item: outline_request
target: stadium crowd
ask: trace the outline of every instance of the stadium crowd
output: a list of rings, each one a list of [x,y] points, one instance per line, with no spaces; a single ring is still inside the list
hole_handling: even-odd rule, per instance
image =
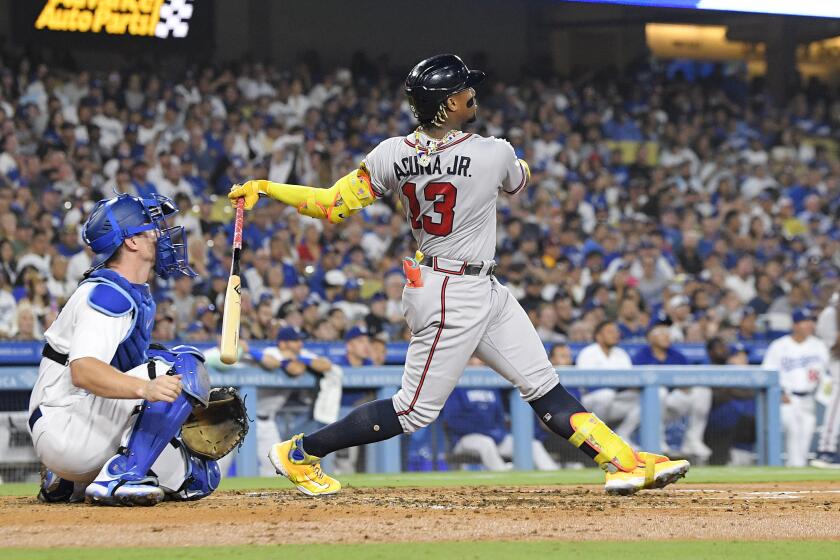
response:
[[[479,91],[482,118],[475,131],[507,138],[535,171],[531,187],[519,197],[503,198],[498,210],[498,276],[516,293],[546,341],[592,341],[594,327],[605,318],[616,318],[624,340],[643,340],[652,316],[667,314],[673,341],[703,342],[714,336],[749,342],[789,328],[791,310],[806,303],[824,304],[836,284],[840,262],[840,165],[833,157],[840,105],[812,86],[778,109],[736,75],[687,81],[647,67],[623,81],[523,80],[518,87],[497,80]],[[146,195],[155,192],[174,198],[181,211],[175,221],[189,230],[191,263],[200,276],[156,286],[159,308],[156,337],[212,341],[220,328],[219,311],[230,260],[230,212],[222,198],[231,184],[253,178],[327,186],[356,164],[382,138],[409,133],[414,123],[397,79],[364,65],[322,72],[303,64],[289,70],[251,62],[223,68],[196,68],[169,82],[147,72],[73,73],[24,60],[0,70],[0,338],[38,339],[86,270],[90,261],[78,228],[95,200],[116,190]],[[366,210],[339,228],[303,218],[277,204],[263,203],[247,218],[243,310],[251,339],[273,339],[281,325],[297,326],[313,339],[337,340],[355,323],[364,321],[371,332],[395,341],[408,336],[400,313],[400,257],[413,254],[413,241],[395,196]]]
[[[793,310],[807,304],[821,309],[840,284],[840,164],[835,157],[840,107],[818,83],[806,87],[780,107],[738,73],[724,74],[721,68],[692,80],[654,64],[641,66],[620,78],[579,80],[524,78],[514,84],[492,79],[478,91],[481,110],[474,132],[507,138],[534,171],[530,187],[515,197],[501,197],[498,212],[498,278],[515,293],[547,344],[593,341],[597,325],[613,320],[623,341],[645,342],[650,325],[666,325],[670,342],[764,342],[790,329]],[[415,123],[400,87],[404,69],[391,73],[357,58],[352,68],[322,69],[316,62],[285,68],[254,62],[190,68],[171,81],[139,69],[101,73],[54,68],[25,59],[6,58],[0,66],[0,339],[39,340],[88,268],[91,254],[80,238],[80,226],[95,201],[116,191],[171,196],[181,211],[173,221],[189,231],[190,263],[199,276],[156,283],[157,310],[155,340],[216,341],[230,261],[231,211],[224,195],[232,184],[254,178],[327,187],[353,167],[383,138],[410,133]],[[395,341],[409,338],[399,305],[403,283],[400,258],[414,253],[414,243],[397,197],[387,197],[337,227],[298,216],[293,209],[263,201],[247,216],[244,234],[243,340],[275,340],[282,327],[297,327],[308,340],[342,340],[352,327],[363,325],[375,339]]]

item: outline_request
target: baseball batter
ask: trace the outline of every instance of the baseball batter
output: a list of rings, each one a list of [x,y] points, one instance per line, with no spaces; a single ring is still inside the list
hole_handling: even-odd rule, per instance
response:
[[[171,351],[149,349],[156,306],[146,283],[152,269],[163,278],[176,274],[195,275],[187,263],[183,228],[167,228],[165,218],[177,211],[168,199],[157,197],[145,199],[123,194],[98,202],[84,226],[84,238],[95,254],[93,266],[46,333],[38,379],[31,395],[29,425],[36,453],[46,468],[38,498],[46,503],[88,500],[105,505],[155,505],[167,496],[173,499],[197,499],[210,494],[218,485],[221,477],[216,463],[193,455],[176,438],[195,401],[207,404],[209,384],[200,353],[192,347],[177,347]]]
[[[815,394],[822,377],[828,374],[829,354],[826,344],[813,335],[815,328],[815,322],[810,310],[805,308],[794,311],[792,333],[773,341],[768,348],[762,363],[762,368],[778,370],[783,394],[782,398],[781,417],[785,434],[786,464],[790,466],[806,466],[810,447],[814,436],[816,422],[815,407]]]
[[[484,72],[468,69],[458,56],[447,54],[424,59],[410,71],[404,87],[419,127],[408,136],[387,139],[371,151],[360,166],[328,190],[256,180],[234,188],[229,196],[233,201],[244,196],[246,209],[253,207],[261,193],[297,208],[301,214],[338,223],[391,192],[400,199],[419,249],[417,257],[404,262],[409,279],[402,296],[403,313],[412,333],[400,391],[392,398],[363,404],[344,418],[309,435],[300,434],[273,446],[270,459],[279,473],[286,475],[304,494],[317,495],[338,492],[341,484],[321,471],[320,458],[339,449],[371,443],[418,430],[435,420],[473,354],[517,387],[522,396],[549,427],[591,456],[605,470],[607,492],[632,493],[640,489],[664,486],[685,475],[690,464],[634,450],[592,413],[587,412],[562,386],[526,313],[504,285],[495,279],[496,203],[499,194],[514,195],[526,187],[530,173],[526,162],[517,158],[509,142],[459,131],[464,124],[475,121],[478,107],[473,87],[484,79]]]

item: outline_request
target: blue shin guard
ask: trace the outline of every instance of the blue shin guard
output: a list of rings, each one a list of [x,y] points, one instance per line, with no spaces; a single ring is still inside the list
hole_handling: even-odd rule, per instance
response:
[[[192,354],[179,354],[173,363],[171,373],[182,375],[183,392],[173,403],[144,401],[126,445],[106,463],[95,480],[87,488],[86,495],[92,502],[105,505],[154,505],[164,499],[164,492],[158,485],[157,478],[149,472],[151,467],[163,450],[178,434],[184,422],[192,410],[194,401],[207,402],[208,395],[204,392],[197,397],[191,394],[198,385],[195,378],[207,372],[202,363]]]
[[[85,495],[94,502],[109,505],[153,505],[163,500],[164,492],[158,486],[156,477],[150,475],[149,470],[163,449],[178,433],[182,425],[192,410],[192,405],[183,393],[173,403],[157,402],[152,403],[144,402],[127,445],[106,463],[96,480],[89,485]]]
[[[190,454],[188,450],[182,447],[187,465],[187,474],[183,484],[178,491],[167,495],[169,499],[188,501],[198,500],[208,496],[218,487],[221,480],[221,473],[217,461],[198,457]]]

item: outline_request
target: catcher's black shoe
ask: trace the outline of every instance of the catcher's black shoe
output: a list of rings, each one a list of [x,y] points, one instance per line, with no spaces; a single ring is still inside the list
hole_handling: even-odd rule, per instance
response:
[[[37,498],[39,502],[46,503],[79,503],[84,501],[84,490],[86,485],[82,483],[77,483],[61,478],[41,464],[40,475],[40,486]]]

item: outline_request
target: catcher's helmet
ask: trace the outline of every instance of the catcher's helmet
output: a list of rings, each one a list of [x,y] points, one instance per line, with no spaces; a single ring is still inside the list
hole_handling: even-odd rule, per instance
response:
[[[486,75],[483,71],[468,69],[460,57],[452,54],[442,54],[425,59],[418,63],[411,71],[405,81],[405,91],[407,95],[415,117],[422,123],[432,121],[440,106],[448,97],[475,85],[482,81]]]
[[[92,260],[92,269],[101,268],[114,255],[125,239],[149,230],[157,229],[158,237],[155,270],[163,279],[179,273],[193,278],[197,274],[189,267],[185,232],[183,226],[168,227],[165,218],[179,212],[171,200],[164,196],[156,195],[149,198],[142,198],[122,193],[112,198],[100,200],[95,206],[83,227],[82,235],[85,242],[95,254]]]

